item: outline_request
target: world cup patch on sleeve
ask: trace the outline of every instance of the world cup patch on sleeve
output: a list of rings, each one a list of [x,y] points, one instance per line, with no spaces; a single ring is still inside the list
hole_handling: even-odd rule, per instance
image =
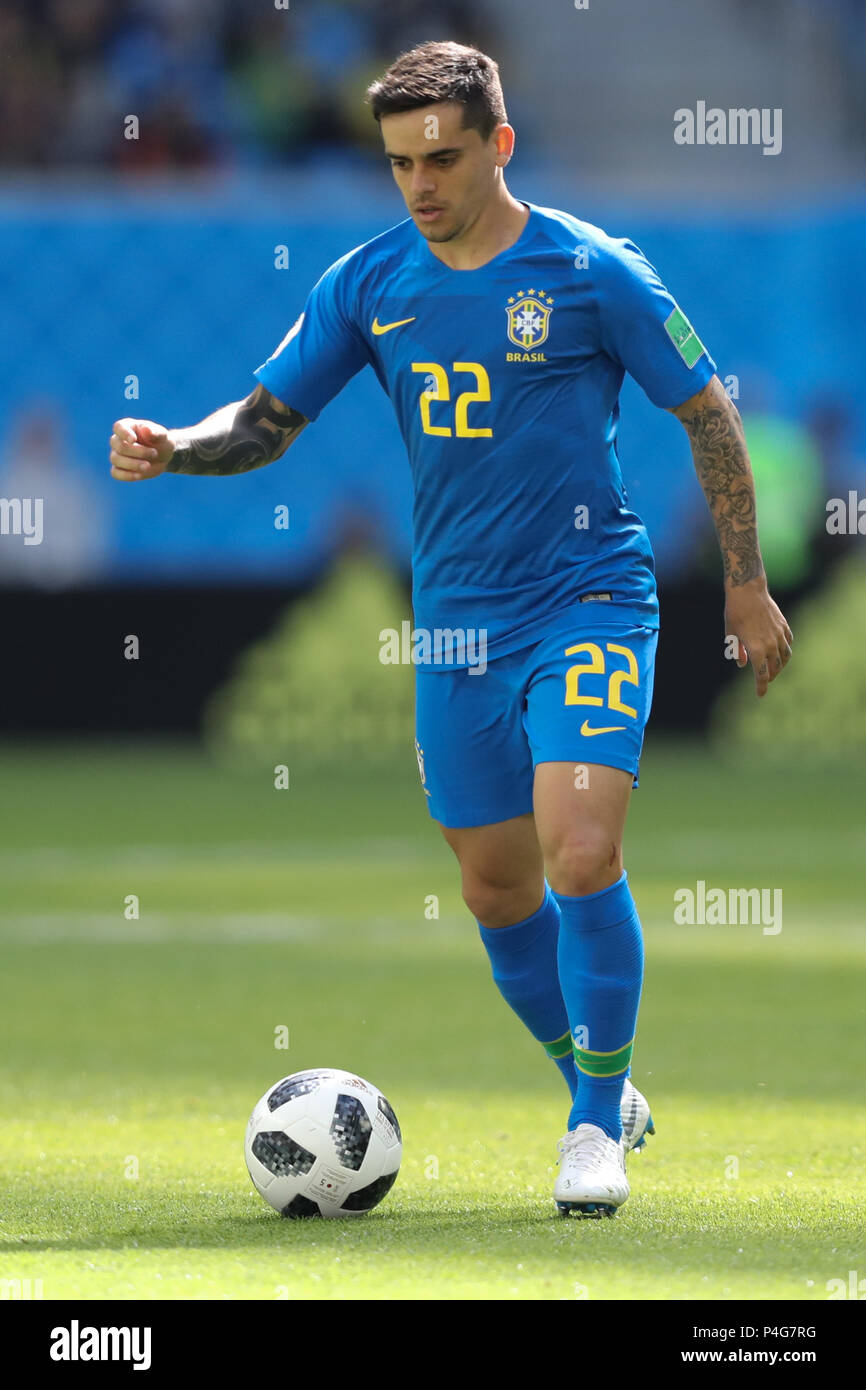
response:
[[[664,326],[681,357],[689,369],[693,367],[705,350],[689,321],[679,308],[675,307],[669,316],[665,321]]]

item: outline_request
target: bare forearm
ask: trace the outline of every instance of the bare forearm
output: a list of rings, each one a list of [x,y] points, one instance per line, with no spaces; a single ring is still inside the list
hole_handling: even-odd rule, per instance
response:
[[[758,540],[754,481],[740,415],[715,376],[704,390],[674,411],[685,427],[689,436],[695,468],[713,518],[723,558],[725,582],[736,587],[765,576]]]
[[[305,416],[281,403],[259,385],[246,400],[226,405],[195,426],[168,432],[175,449],[166,470],[178,474],[194,474],[206,476],[230,476],[244,473],[263,466],[279,458],[308,422]]]

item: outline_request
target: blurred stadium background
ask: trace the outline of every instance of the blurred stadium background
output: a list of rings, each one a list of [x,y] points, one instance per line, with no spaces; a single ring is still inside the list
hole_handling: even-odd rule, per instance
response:
[[[389,404],[365,371],[277,465],[233,480],[174,478],[126,488],[108,477],[109,426],[126,413],[180,426],[244,395],[330,261],[404,216],[361,94],[398,51],[427,38],[472,41],[497,57],[518,142],[508,181],[516,196],[565,209],[639,243],[692,319],[743,413],[757,479],[764,551],[773,591],[794,627],[796,659],[762,704],[724,656],[720,559],[681,426],[626,383],[620,453],[632,503],[651,529],[661,586],[662,624],[654,713],[629,832],[629,868],[651,944],[637,1068],[651,1079],[667,1138],[622,1231],[646,1225],[639,1264],[587,1267],[594,1297],[792,1297],[858,1265],[854,1184],[862,1047],[866,579],[863,535],[827,531],[828,501],[866,496],[866,12],[860,0],[589,0],[290,0],[0,0],[0,499],[44,498],[43,543],[0,533],[4,668],[0,699],[3,1164],[11,1193],[0,1227],[0,1260],[12,1275],[45,1275],[47,1296],[273,1297],[270,1285],[319,1279],[322,1251],[287,1275],[268,1227],[253,1238],[239,1144],[245,1112],[281,1069],[343,1064],[372,1077],[393,1099],[408,1136],[392,1277],[374,1224],[326,1237],[345,1263],[326,1277],[336,1298],[369,1286],[371,1249],[385,1296],[400,1296],[417,1250],[432,1240],[417,1286],[455,1296],[572,1297],[571,1240],[545,1225],[543,1174],[563,1097],[492,990],[449,852],[427,818],[412,749],[411,672],[378,663],[378,631],[409,617],[410,481]],[[673,927],[672,892],[695,880],[784,888],[782,935]],[[675,145],[674,111],[697,103],[783,109],[783,150]],[[504,1162],[541,1224],[504,1233],[482,1167]],[[459,1278],[449,1263],[479,1210],[487,1222]],[[443,1197],[425,1228],[432,1191],[424,1155],[442,1156]],[[211,1250],[176,1249],[178,1220],[195,1246],[205,1222],[218,1231]],[[745,1182],[724,1188],[721,1158],[741,1154]],[[133,1195],[121,1164],[139,1153],[143,1179]],[[292,1052],[273,1053],[273,1027],[291,1026]],[[273,789],[279,764],[290,769],[289,793]],[[165,1284],[138,1262],[155,1252]],[[228,1283],[220,1242],[237,1255]]]
[[[142,0],[0,1],[0,262],[5,330],[0,338],[0,494],[44,497],[43,544],[0,536],[0,573],[13,671],[2,686],[0,720],[8,733],[196,733],[207,705],[249,643],[269,632],[290,602],[320,583],[346,548],[368,548],[408,585],[411,528],[409,475],[394,421],[371,373],[362,373],[281,464],[236,480],[172,479],[153,488],[120,489],[106,473],[107,428],[122,413],[186,424],[250,390],[251,374],[293,322],[313,281],[335,257],[403,216],[362,91],[398,50],[429,36],[472,40],[498,56],[519,145],[508,178],[518,196],[566,208],[640,244],[693,319],[744,414],[758,480],[765,555],[774,590],[794,616],[802,596],[821,592],[858,538],[827,535],[825,500],[865,486],[866,432],[861,370],[866,352],[866,198],[866,13],[857,0],[656,4],[630,0],[578,10],[564,3],[313,0],[280,10],[266,0]],[[664,622],[653,729],[701,732],[731,671],[723,656],[716,547],[681,427],[626,383],[621,453],[632,502],[651,529],[661,582]],[[754,147],[680,147],[673,142],[673,111],[696,102],[784,109],[783,150],[773,157]],[[118,631],[142,637],[142,660],[118,660]],[[289,529],[273,526],[278,505],[289,507]],[[678,673],[686,650],[691,676],[687,691]]]

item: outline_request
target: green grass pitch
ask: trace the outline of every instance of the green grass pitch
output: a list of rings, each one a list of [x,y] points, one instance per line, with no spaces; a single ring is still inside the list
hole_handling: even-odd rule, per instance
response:
[[[799,768],[772,774],[724,765],[699,752],[648,752],[626,839],[628,869],[647,937],[647,976],[632,1075],[653,1106],[658,1134],[629,1166],[633,1194],[615,1221],[561,1221],[551,1202],[556,1142],[564,1128],[568,1099],[561,1077],[497,996],[473,921],[460,901],[456,864],[425,810],[412,759],[387,774],[350,766],[326,777],[293,769],[290,790],[276,791],[271,777],[229,777],[186,748],[80,748],[0,755],[3,790],[0,1016],[2,1020],[0,1279],[39,1281],[44,1299],[827,1299],[827,1281],[865,1275],[866,1117],[862,1079],[866,1019],[863,916],[864,808],[854,777]],[[392,1193],[374,1213],[355,1221],[282,1222],[254,1193],[243,1164],[242,1139],[251,1105],[280,1075],[320,1064],[351,1068],[383,1088],[404,1128],[404,1165]],[[701,878],[710,886],[783,888],[783,928],[675,926],[672,894]],[[126,919],[124,901],[137,894],[140,917]],[[439,919],[424,916],[430,894],[439,898]],[[274,1047],[279,1027],[289,1028],[289,1050]]]

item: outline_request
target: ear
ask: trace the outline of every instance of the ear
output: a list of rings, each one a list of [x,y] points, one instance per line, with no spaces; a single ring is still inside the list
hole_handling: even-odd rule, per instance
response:
[[[514,150],[515,142],[515,131],[508,123],[502,123],[494,130],[494,137],[496,148],[496,164],[503,168],[509,162]]]

